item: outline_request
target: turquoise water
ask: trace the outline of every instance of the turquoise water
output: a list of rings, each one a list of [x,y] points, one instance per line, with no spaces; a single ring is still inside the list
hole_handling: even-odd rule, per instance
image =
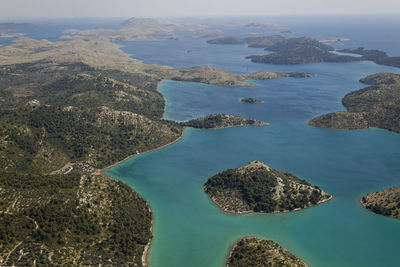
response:
[[[373,214],[360,206],[358,202],[363,194],[388,187],[400,185],[400,135],[379,129],[372,129],[357,131],[344,131],[321,129],[308,126],[305,121],[319,114],[343,109],[340,99],[348,92],[365,86],[358,82],[359,78],[372,73],[383,71],[399,72],[399,69],[385,67],[369,62],[358,62],[345,64],[315,64],[297,67],[318,74],[313,78],[301,79],[289,78],[257,82],[261,86],[228,88],[202,84],[171,81],[164,81],[159,88],[168,101],[166,118],[181,121],[211,113],[224,112],[264,120],[272,124],[264,127],[242,127],[218,130],[203,130],[187,129],[183,139],[168,147],[135,157],[108,171],[108,174],[129,184],[151,204],[155,217],[154,238],[150,253],[150,266],[222,266],[230,246],[241,236],[252,235],[277,241],[313,266],[398,266],[398,241],[400,237],[400,221]],[[327,203],[301,211],[283,214],[255,214],[239,216],[224,214],[211,202],[201,188],[207,178],[220,171],[240,166],[256,159],[264,161],[273,168],[290,172],[315,184],[332,194],[335,198]],[[253,105],[239,102],[240,98],[249,96],[263,99],[265,103]]]
[[[341,103],[342,98],[346,93],[366,86],[358,82],[360,78],[370,74],[386,71],[399,73],[400,69],[376,65],[372,62],[326,63],[292,66],[256,64],[244,59],[245,55],[265,53],[259,49],[250,49],[245,46],[219,46],[206,44],[204,39],[178,32],[181,41],[134,42],[125,44],[124,50],[145,62],[181,67],[209,64],[225,70],[237,73],[247,73],[260,70],[283,71],[301,71],[315,73],[316,77],[303,79],[289,78],[255,82],[260,86],[231,88],[193,83],[165,81],[160,84],[159,90],[167,100],[166,119],[183,121],[213,113],[228,113],[271,122],[267,127],[242,127],[218,130],[206,130],[186,129],[184,137],[171,146],[135,157],[109,170],[108,174],[129,184],[150,203],[155,217],[154,238],[150,251],[149,259],[151,267],[188,266],[222,266],[231,245],[240,237],[251,235],[274,240],[299,256],[312,266],[399,266],[398,257],[400,234],[400,221],[372,213],[361,207],[358,201],[366,193],[400,185],[400,134],[378,129],[347,131],[321,129],[308,126],[306,122],[317,115],[344,109]],[[225,169],[238,167],[253,160],[261,160],[274,168],[292,173],[322,188],[333,195],[334,199],[321,205],[297,212],[281,214],[263,214],[231,215],[223,213],[209,200],[201,188],[207,178]],[[362,46],[374,48],[387,48],[393,54],[399,54],[397,39],[386,39],[383,43],[372,36],[391,36],[393,25],[386,31],[383,24],[377,24],[369,30],[358,31],[363,26],[357,23],[348,27],[334,27],[339,20],[332,20],[330,25],[303,22],[303,29],[293,25],[296,34],[306,33],[323,38],[334,36],[349,37],[353,46]],[[255,97],[265,102],[253,105],[239,102],[242,97]],[[190,48],[194,53],[185,53]],[[357,43],[361,40],[370,42]]]

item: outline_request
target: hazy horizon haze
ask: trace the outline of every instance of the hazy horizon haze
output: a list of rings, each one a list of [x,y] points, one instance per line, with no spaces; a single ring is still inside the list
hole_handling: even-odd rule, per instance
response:
[[[189,0],[185,1],[179,0],[162,1],[158,0],[117,0],[113,1],[105,0],[61,0],[57,1],[51,0],[2,0],[2,7],[0,10],[0,19],[37,18],[63,18],[86,17],[100,17],[117,18],[139,16],[159,17],[168,16],[176,17],[195,16],[210,16],[267,15],[307,15],[330,14],[400,14],[400,2],[395,0],[384,0],[380,1],[378,6],[376,1],[372,0],[356,1],[351,2],[343,0],[338,0],[334,2],[323,0],[305,0],[300,2],[295,0],[283,0],[279,1],[263,0],[234,1],[224,0],[205,0],[201,1],[195,0]]]

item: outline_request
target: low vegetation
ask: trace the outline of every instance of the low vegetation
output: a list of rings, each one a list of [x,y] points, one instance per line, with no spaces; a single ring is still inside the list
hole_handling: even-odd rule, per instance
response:
[[[52,175],[30,174],[15,172],[0,172],[0,260],[2,265],[34,266],[75,265],[109,265],[142,266],[141,258],[144,248],[152,236],[150,229],[152,215],[145,201],[127,185],[112,179],[102,176],[73,174],[63,175]]]
[[[255,237],[249,237],[238,240],[232,248],[226,265],[228,267],[241,267],[245,266],[260,267],[308,267],[306,263],[274,241],[268,240],[261,240]]]
[[[363,196],[360,202],[366,208],[378,214],[389,216],[395,218],[400,219],[400,187],[394,188],[376,192]]]
[[[347,112],[338,112],[326,114],[313,119],[309,123],[310,125],[323,128],[342,129],[351,129],[380,128],[400,133],[400,123],[399,119],[400,113],[400,74],[381,73],[368,76],[360,80],[361,82],[372,85],[372,86],[356,91],[350,93],[345,96],[342,101],[343,105],[347,108]]]
[[[185,127],[199,128],[206,129],[211,129],[226,128],[238,126],[244,126],[248,125],[257,126],[264,126],[269,124],[256,120],[244,118],[242,117],[224,114],[213,114],[205,117],[188,121],[181,124]]]
[[[272,51],[273,53],[260,56],[258,55],[250,56],[246,57],[255,63],[275,64],[305,64],[323,62],[346,62],[363,60],[359,58],[349,56],[337,55],[329,52],[334,50],[332,47],[322,43],[315,39],[310,37],[287,37],[276,35],[278,36],[252,37],[242,39],[236,38],[228,38],[228,37],[209,40],[208,43],[213,44],[236,44],[247,43],[249,47],[263,48],[268,51]]]
[[[311,185],[307,182],[289,173],[285,173],[271,168],[260,161],[254,161],[246,165],[236,169],[229,169],[215,175],[207,180],[204,186],[205,191],[214,202],[218,206],[224,211],[232,213],[264,212],[268,213],[273,212],[283,212],[296,210],[306,208],[329,200],[331,196],[319,188]]]

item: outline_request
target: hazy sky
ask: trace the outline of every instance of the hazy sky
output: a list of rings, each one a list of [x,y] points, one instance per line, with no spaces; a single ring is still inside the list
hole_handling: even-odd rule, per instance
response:
[[[84,16],[93,17],[120,17],[143,16],[182,16],[205,15],[229,15],[300,14],[350,14],[387,13],[400,13],[400,0],[0,0],[0,18],[45,17],[80,17]]]

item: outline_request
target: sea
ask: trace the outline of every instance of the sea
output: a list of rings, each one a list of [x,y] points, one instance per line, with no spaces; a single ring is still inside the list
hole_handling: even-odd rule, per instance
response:
[[[323,63],[300,65],[273,65],[253,63],[244,58],[249,55],[261,55],[268,52],[255,48],[249,48],[245,45],[209,45],[201,35],[190,32],[176,32],[177,41],[164,38],[158,40],[119,43],[124,51],[146,63],[166,65],[178,68],[208,65],[234,73],[243,74],[264,70],[291,72],[307,72],[317,74],[311,78],[286,78],[255,82],[258,87],[225,87],[188,82],[164,81],[157,88],[167,100],[165,120],[184,121],[214,113],[226,113],[270,122],[266,127],[250,126],[216,130],[185,129],[183,138],[167,147],[136,156],[108,170],[107,174],[128,184],[149,202],[154,216],[153,240],[150,248],[148,261],[151,267],[203,266],[218,267],[224,266],[230,247],[241,237],[252,236],[276,241],[312,266],[344,267],[349,266],[399,266],[400,221],[372,213],[361,206],[359,200],[365,194],[400,185],[400,134],[380,129],[352,130],[333,130],[316,128],[308,125],[307,121],[321,114],[344,110],[341,100],[345,94],[367,86],[358,81],[367,75],[382,72],[400,73],[400,69],[376,64],[368,61],[345,63]],[[279,214],[256,214],[236,215],[226,214],[213,204],[203,190],[203,185],[210,176],[229,168],[235,168],[254,160],[261,160],[273,168],[291,173],[316,185],[334,196],[333,200],[301,211]],[[232,36],[254,36],[280,34],[288,36],[310,36],[318,39],[335,38],[349,38],[340,45],[335,45],[335,49],[362,47],[386,51],[390,56],[400,56],[400,16],[357,15],[329,16],[210,17],[189,19],[206,24],[212,29],[220,29]],[[244,26],[233,27],[231,21],[239,24],[244,21],[279,24],[287,27],[277,29]],[[240,98],[254,97],[265,101],[259,104],[240,103]],[[98,24],[118,27],[116,21],[105,21]],[[54,41],[62,35],[55,29],[51,35]],[[28,37],[37,38],[44,36],[26,33]]]

